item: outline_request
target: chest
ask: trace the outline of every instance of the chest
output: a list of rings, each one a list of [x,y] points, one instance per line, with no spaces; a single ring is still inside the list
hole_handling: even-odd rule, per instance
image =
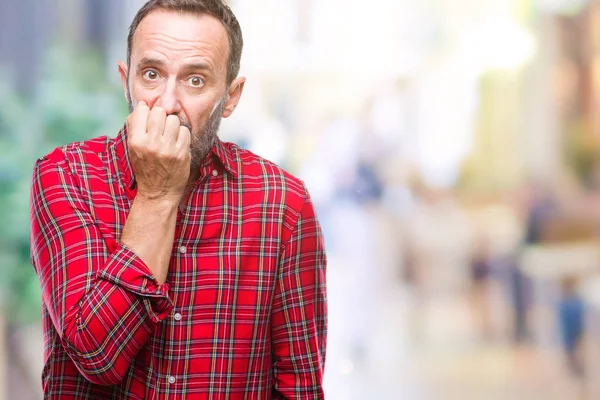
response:
[[[264,306],[271,302],[262,293],[271,293],[275,283],[280,252],[284,210],[282,204],[258,185],[243,186],[239,181],[224,179],[208,179],[198,184],[182,201],[178,210],[170,260],[168,279],[171,285],[171,297],[176,306],[194,304],[198,306],[220,304]],[[135,198],[135,190],[129,191],[116,184],[88,185],[87,192],[88,205],[106,239],[118,241]]]

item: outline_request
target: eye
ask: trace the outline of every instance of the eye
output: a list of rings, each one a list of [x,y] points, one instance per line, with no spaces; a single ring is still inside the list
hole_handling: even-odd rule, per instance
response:
[[[158,77],[158,73],[154,70],[146,70],[143,75],[145,79],[152,81],[156,80]]]
[[[193,87],[201,87],[204,83],[203,79],[201,77],[195,76],[194,77],[190,77],[188,80],[188,83]]]

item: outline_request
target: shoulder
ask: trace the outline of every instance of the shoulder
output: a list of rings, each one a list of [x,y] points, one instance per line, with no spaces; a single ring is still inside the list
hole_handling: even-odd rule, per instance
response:
[[[76,174],[90,167],[102,165],[110,149],[110,144],[115,140],[106,136],[102,136],[93,139],[70,143],[56,148],[36,160],[34,168],[37,171],[61,169],[69,173]]]
[[[237,165],[238,177],[244,188],[259,188],[262,193],[274,200],[278,200],[287,204],[295,206],[294,208],[301,208],[308,196],[307,190],[303,181],[275,163],[264,158],[256,154],[249,150],[241,148],[232,143],[224,143],[232,156],[234,163]]]

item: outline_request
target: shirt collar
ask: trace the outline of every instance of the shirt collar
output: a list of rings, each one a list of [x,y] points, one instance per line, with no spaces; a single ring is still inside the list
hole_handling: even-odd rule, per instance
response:
[[[234,177],[238,177],[238,168],[237,164],[235,160],[236,158],[231,146],[227,146],[218,136],[216,136],[210,154],[206,157],[216,158],[223,167],[229,173]]]
[[[120,131],[115,140],[113,145],[114,153],[117,159],[118,165],[121,175],[121,180],[125,186],[131,189],[135,181],[134,171],[130,161],[128,149],[127,136],[127,129],[125,125]],[[211,164],[215,160],[222,165],[223,168],[235,178],[238,174],[238,170],[233,151],[230,147],[225,145],[217,136],[209,153],[205,159],[201,164],[201,168]]]

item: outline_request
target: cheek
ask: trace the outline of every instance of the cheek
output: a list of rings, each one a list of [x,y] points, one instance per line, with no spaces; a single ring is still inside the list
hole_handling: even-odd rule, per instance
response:
[[[139,101],[145,101],[147,105],[151,108],[153,107],[155,102],[157,101],[159,96],[157,90],[148,89],[134,84],[130,88],[131,98],[134,108]]]
[[[183,108],[185,115],[188,119],[192,126],[194,130],[198,130],[204,126],[208,120],[211,113],[211,106],[205,101],[199,101],[196,99],[192,99],[184,103]]]

